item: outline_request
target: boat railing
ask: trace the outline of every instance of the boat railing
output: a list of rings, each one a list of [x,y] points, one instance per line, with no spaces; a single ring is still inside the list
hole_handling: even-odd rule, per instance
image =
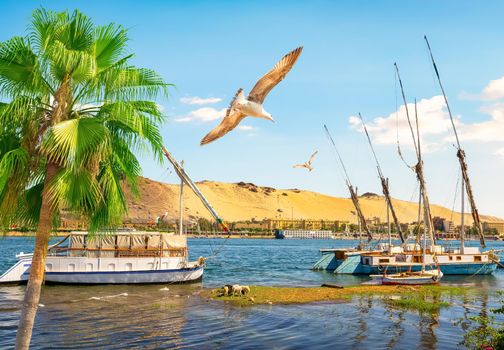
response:
[[[82,257],[183,257],[187,256],[187,247],[151,248],[138,249],[122,248],[80,248],[60,247],[56,247],[51,249],[48,253],[49,256],[59,256]]]

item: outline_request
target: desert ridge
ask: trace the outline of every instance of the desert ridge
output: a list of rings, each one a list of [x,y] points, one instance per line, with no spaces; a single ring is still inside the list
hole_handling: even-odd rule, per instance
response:
[[[353,204],[349,198],[339,198],[315,192],[296,189],[279,189],[257,186],[251,183],[228,183],[208,181],[197,182],[198,187],[224,220],[228,222],[247,221],[279,218],[288,219],[333,220],[349,221],[353,223],[357,222],[354,212]],[[179,185],[163,183],[146,178],[139,178],[138,182],[140,191],[140,197],[136,198],[127,190],[129,208],[128,219],[153,220],[166,213],[167,219],[174,220],[178,218],[179,208]],[[368,194],[359,198],[364,215],[368,218],[378,217],[382,222],[386,220],[386,204],[383,196]],[[189,189],[185,189],[184,194],[185,219],[191,219],[204,218],[211,219],[210,215],[198,198]],[[416,222],[418,214],[418,203],[394,199],[393,203],[400,221],[404,223]],[[460,213],[438,205],[431,205],[432,217],[437,216],[451,220],[456,223],[460,221]],[[482,221],[490,222],[503,221],[499,217],[481,215]],[[472,224],[472,218],[470,214],[465,214],[465,224]]]

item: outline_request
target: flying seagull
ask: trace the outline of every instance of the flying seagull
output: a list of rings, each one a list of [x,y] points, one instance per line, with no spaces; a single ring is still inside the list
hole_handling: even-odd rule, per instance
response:
[[[311,155],[310,159],[306,162],[301,164],[297,164],[292,167],[295,168],[305,168],[309,170],[310,172],[314,169],[313,168],[311,165],[318,152],[318,150]]]
[[[243,89],[239,89],[232,100],[229,107],[226,112],[225,116],[219,125],[207,134],[201,141],[201,145],[207,144],[221,137],[232,130],[247,116],[257,117],[274,121],[272,115],[263,109],[263,102],[268,94],[279,82],[283,80],[297,60],[303,48],[299,47],[294,50],[285,56],[267,73],[260,79],[257,82],[246,98],[244,94]]]

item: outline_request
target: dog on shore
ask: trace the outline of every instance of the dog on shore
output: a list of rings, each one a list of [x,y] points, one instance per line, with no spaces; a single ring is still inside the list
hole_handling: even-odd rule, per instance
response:
[[[223,287],[223,292],[224,290],[223,296],[230,296],[232,295],[233,287],[233,286],[228,284]]]
[[[249,286],[233,285],[233,287],[232,294],[235,295],[241,296],[245,296],[250,293],[250,288]]]
[[[237,284],[236,284],[232,286],[232,295],[234,296],[238,296],[242,294],[242,286],[241,286]]]
[[[248,286],[242,286],[237,284],[233,285],[225,284],[218,292],[219,296],[245,296],[250,293],[250,287]]]

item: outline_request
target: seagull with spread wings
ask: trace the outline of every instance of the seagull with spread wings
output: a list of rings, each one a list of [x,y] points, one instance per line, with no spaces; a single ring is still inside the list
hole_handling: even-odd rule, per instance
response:
[[[311,155],[310,159],[306,162],[301,164],[297,164],[292,167],[295,168],[305,168],[309,170],[310,172],[313,170],[312,163],[316,156],[318,152],[318,150]]]
[[[207,144],[223,136],[232,130],[247,116],[257,117],[274,121],[272,115],[263,109],[263,102],[268,94],[279,82],[283,80],[297,60],[303,48],[299,47],[286,55],[267,73],[257,82],[247,97],[245,97],[243,89],[240,88],[235,95],[226,113],[224,118],[219,125],[207,134],[201,141],[201,145]]]

